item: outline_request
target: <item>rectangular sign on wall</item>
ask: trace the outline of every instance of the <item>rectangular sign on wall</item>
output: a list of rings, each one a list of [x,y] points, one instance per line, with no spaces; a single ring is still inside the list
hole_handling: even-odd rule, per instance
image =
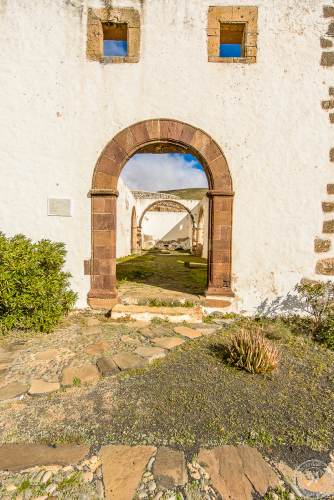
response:
[[[48,215],[51,216],[72,217],[72,206],[71,199],[67,199],[49,198],[48,201]]]

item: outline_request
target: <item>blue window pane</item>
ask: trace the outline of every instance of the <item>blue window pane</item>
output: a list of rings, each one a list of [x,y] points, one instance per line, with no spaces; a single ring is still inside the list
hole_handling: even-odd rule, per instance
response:
[[[242,53],[241,46],[241,44],[221,44],[220,47],[220,57],[241,57]]]
[[[104,55],[107,56],[127,56],[128,52],[128,46],[127,41],[119,40],[104,40]]]

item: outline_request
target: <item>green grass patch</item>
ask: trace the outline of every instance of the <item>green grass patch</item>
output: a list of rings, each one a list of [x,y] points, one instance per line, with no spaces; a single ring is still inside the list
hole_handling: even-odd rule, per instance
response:
[[[118,261],[117,268],[117,278],[119,287],[124,282],[144,283],[148,285],[158,286],[169,290],[178,291],[199,295],[203,295],[207,284],[207,268],[205,259],[188,254],[182,253],[182,260],[180,260],[180,253],[176,252],[172,254],[168,255],[153,250],[140,255],[127,257]],[[188,268],[183,265],[185,261],[197,262],[203,264],[203,267],[195,268]]]

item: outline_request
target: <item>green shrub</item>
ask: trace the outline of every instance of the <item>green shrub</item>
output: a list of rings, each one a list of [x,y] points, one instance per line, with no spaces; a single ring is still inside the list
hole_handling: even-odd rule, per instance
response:
[[[42,240],[35,243],[21,234],[7,239],[4,234],[0,232],[0,328],[2,332],[13,328],[22,329],[32,329],[44,332],[49,332],[55,327],[63,315],[69,312],[76,300],[76,294],[69,289],[69,282],[70,274],[62,271],[66,255],[64,243],[55,243],[48,240]]]
[[[259,374],[270,373],[278,366],[279,358],[279,353],[275,346],[263,336],[262,328],[257,327],[252,330],[242,328],[232,336],[227,348],[228,358],[229,363],[239,368],[254,374]]]
[[[313,321],[313,326],[315,331],[328,320],[329,317],[334,317],[334,282],[329,281],[325,282],[322,282],[303,280],[295,287],[298,293],[305,311]]]
[[[307,316],[304,320],[304,331],[306,324],[310,332],[316,340],[323,344],[330,349],[334,350],[334,283],[330,281],[324,282],[320,282],[303,280],[296,288]]]
[[[316,340],[324,345],[328,348],[334,351],[334,317],[330,317],[321,325],[315,333],[314,335],[315,339]]]

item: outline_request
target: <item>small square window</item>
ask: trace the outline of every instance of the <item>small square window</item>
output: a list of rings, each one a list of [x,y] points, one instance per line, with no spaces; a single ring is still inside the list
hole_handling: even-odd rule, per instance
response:
[[[103,55],[107,57],[126,57],[128,54],[128,27],[126,23],[116,23],[108,22],[102,24],[103,30]]]
[[[227,58],[237,58],[244,57],[244,45],[245,23],[220,23],[220,49],[219,53],[220,57]]]
[[[208,61],[215,63],[230,63],[249,64],[256,63],[257,57],[257,32],[258,10],[257,6],[233,6],[210,6],[208,10],[208,27],[207,31],[208,39]]]

